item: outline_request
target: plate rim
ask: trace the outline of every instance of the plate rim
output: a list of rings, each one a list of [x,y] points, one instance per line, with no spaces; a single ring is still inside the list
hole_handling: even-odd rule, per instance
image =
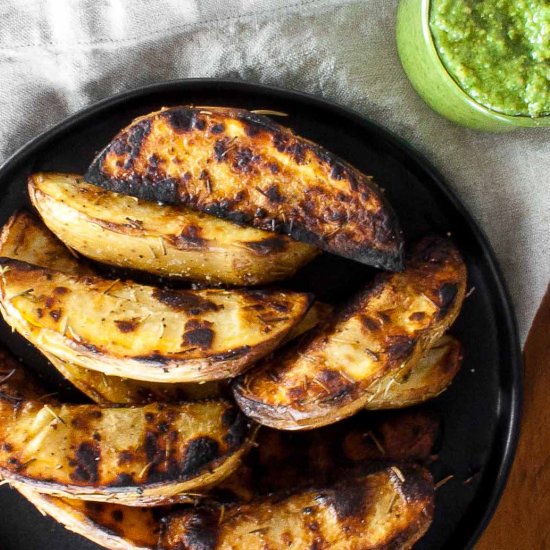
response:
[[[399,135],[354,109],[322,97],[298,90],[237,79],[201,78],[203,77],[165,80],[140,86],[105,97],[79,110],[28,141],[7,157],[0,167],[0,183],[24,160],[50,141],[97,112],[145,95],[165,92],[180,88],[190,91],[206,86],[230,87],[250,93],[255,91],[272,94],[287,99],[299,99],[320,108],[328,109],[376,132],[407,156],[411,157],[467,223],[475,239],[483,251],[487,265],[496,284],[493,291],[502,309],[503,323],[502,330],[507,338],[510,356],[509,387],[509,418],[498,470],[485,511],[480,517],[464,548],[472,548],[486,528],[494,515],[507,483],[516,453],[520,434],[523,397],[523,363],[515,313],[508,287],[493,248],[485,232],[455,191],[448,185],[444,177],[425,155]]]

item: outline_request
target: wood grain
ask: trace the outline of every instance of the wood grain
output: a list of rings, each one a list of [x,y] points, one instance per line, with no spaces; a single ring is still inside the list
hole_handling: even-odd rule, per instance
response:
[[[477,545],[475,550],[550,550],[550,350],[550,285],[532,326],[524,350],[524,399],[522,429],[518,450],[507,487],[493,519]]]

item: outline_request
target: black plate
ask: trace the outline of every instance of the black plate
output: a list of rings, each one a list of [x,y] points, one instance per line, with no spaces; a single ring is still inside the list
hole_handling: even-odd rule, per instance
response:
[[[428,534],[418,545],[419,549],[462,548],[473,545],[490,518],[504,486],[517,442],[521,387],[521,357],[513,312],[500,269],[485,236],[456,196],[452,193],[430,163],[398,138],[354,112],[305,94],[238,82],[210,80],[187,80],[159,84],[125,93],[101,102],[68,119],[23,147],[0,169],[0,222],[4,223],[16,208],[26,204],[25,180],[31,172],[41,170],[84,172],[96,151],[104,146],[115,133],[137,116],[165,106],[187,103],[202,105],[221,105],[279,110],[290,115],[281,121],[300,134],[321,144],[367,173],[372,174],[385,190],[401,221],[407,240],[431,230],[451,234],[467,262],[470,288],[475,287],[452,331],[464,343],[465,355],[464,366],[451,388],[433,403],[444,419],[444,432],[440,459],[434,469],[436,480],[453,474],[454,478],[438,489],[435,520]],[[42,517],[14,491],[2,486],[0,490],[0,548],[5,550],[92,549],[97,546],[67,531],[52,520]],[[0,326],[0,340],[45,377],[45,383],[51,385],[59,381],[39,354],[4,326]]]

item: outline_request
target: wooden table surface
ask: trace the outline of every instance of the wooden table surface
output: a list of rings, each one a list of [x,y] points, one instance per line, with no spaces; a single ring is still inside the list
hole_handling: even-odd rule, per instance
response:
[[[524,350],[524,397],[522,427],[518,450],[507,486],[494,517],[477,545],[476,550],[550,550],[550,285],[532,326]]]

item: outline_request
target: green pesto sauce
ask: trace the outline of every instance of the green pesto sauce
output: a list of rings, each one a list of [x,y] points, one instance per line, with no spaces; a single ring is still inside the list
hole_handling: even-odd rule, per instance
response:
[[[550,114],[550,0],[431,0],[430,26],[437,50],[444,65],[465,92],[481,104],[493,110],[509,115],[523,115],[537,117]]]

